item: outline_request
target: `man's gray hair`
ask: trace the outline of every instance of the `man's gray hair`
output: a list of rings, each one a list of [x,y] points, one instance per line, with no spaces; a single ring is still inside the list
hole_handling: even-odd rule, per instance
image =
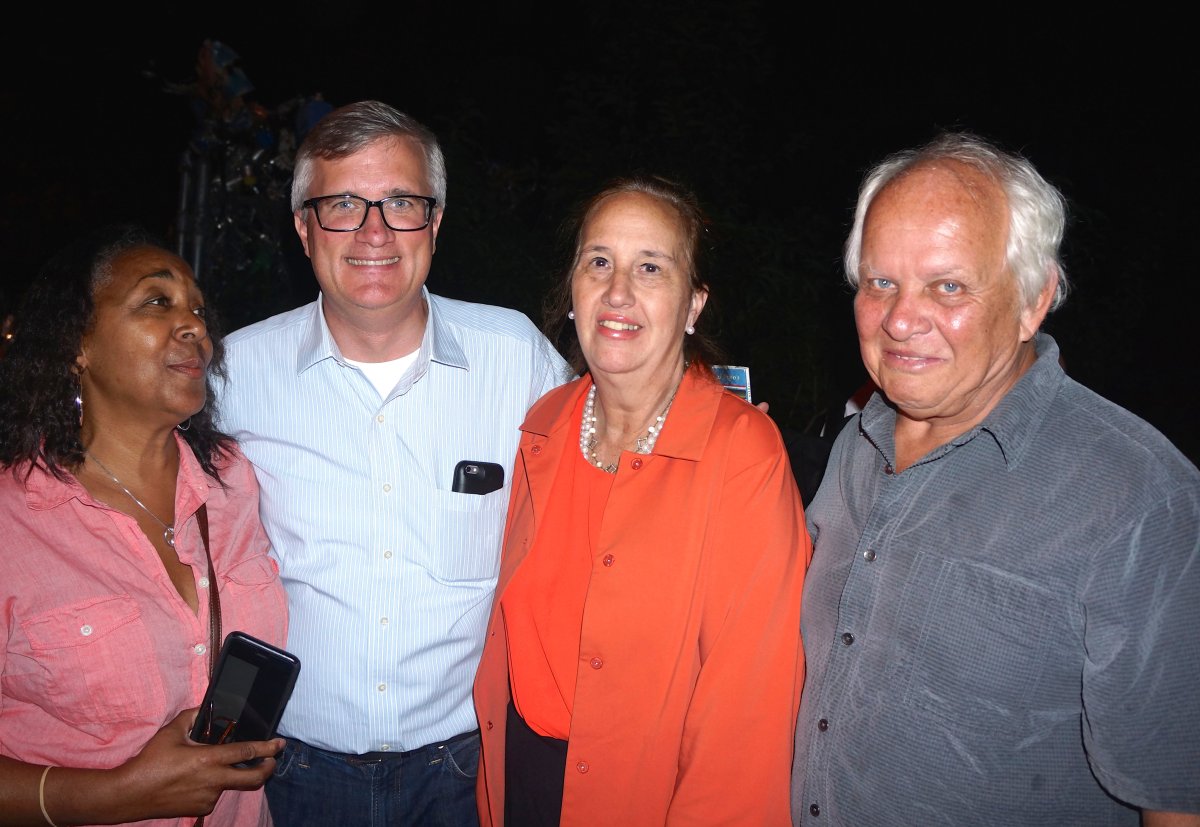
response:
[[[376,141],[388,138],[412,139],[419,144],[425,157],[425,166],[431,193],[410,193],[416,195],[430,194],[437,199],[439,210],[446,205],[447,179],[444,157],[436,136],[426,127],[415,119],[382,102],[370,100],[345,105],[324,116],[307,135],[296,153],[291,194],[292,211],[300,210],[305,199],[319,195],[343,193],[319,193],[310,195],[307,191],[314,177],[314,162],[317,158],[333,160],[347,157],[360,151]]]
[[[1059,258],[1066,217],[1066,201],[1060,191],[1044,179],[1024,156],[1002,150],[978,136],[963,132],[950,132],[942,134],[924,146],[895,153],[871,169],[864,178],[859,191],[854,223],[844,250],[845,277],[852,287],[859,288],[862,238],[866,215],[875,196],[891,182],[918,167],[942,161],[954,161],[976,169],[1000,187],[1008,201],[1009,219],[1006,260],[1017,281],[1025,305],[1032,308],[1049,279],[1057,275],[1057,287],[1049,310],[1057,309],[1065,300],[1068,288],[1065,270]]]

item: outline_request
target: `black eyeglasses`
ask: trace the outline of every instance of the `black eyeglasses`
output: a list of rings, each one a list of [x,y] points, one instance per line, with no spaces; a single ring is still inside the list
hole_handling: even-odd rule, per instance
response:
[[[322,229],[333,232],[350,232],[359,230],[365,223],[370,208],[378,207],[385,225],[395,231],[405,232],[421,230],[429,226],[437,201],[433,196],[403,195],[391,196],[378,201],[373,201],[354,195],[328,195],[309,199],[303,202],[302,207],[312,208]]]

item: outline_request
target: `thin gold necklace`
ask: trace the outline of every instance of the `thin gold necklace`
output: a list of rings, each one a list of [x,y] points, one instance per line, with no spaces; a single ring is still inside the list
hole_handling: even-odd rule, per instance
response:
[[[165,522],[152,511],[126,487],[112,471],[89,451],[85,454],[110,476],[113,481],[130,499],[163,527],[163,539],[172,549],[175,545],[174,538],[175,530],[174,526]]]

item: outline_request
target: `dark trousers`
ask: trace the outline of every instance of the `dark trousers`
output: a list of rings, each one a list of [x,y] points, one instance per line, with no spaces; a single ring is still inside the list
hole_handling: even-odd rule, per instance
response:
[[[480,748],[478,730],[442,742],[399,753],[342,754],[322,750],[289,738],[275,772],[264,786],[275,827],[479,827],[475,790]]]
[[[505,827],[558,827],[560,820],[565,767],[568,742],[538,734],[527,725],[510,701],[507,711],[505,753]]]

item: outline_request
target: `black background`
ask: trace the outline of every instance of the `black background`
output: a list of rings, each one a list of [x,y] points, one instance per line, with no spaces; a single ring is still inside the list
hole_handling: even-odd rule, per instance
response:
[[[1192,252],[1197,174],[1195,47],[1182,20],[1161,16],[982,19],[982,14],[892,13],[700,0],[692,2],[488,6],[300,3],[272,8],[215,5],[75,13],[29,8],[30,26],[8,26],[2,91],[5,208],[0,215],[5,262],[0,280],[0,313],[10,313],[35,270],[65,239],[102,220],[136,218],[169,236],[177,231],[181,159],[199,127],[189,96],[177,87],[194,79],[197,53],[206,37],[231,46],[253,87],[244,98],[268,112],[283,112],[297,99],[320,93],[332,104],[377,97],[407,111],[437,131],[449,160],[449,200],[429,287],[438,293],[518,307],[534,316],[557,267],[555,232],[569,205],[612,173],[648,168],[692,183],[712,213],[720,255],[713,280],[717,327],[732,363],[750,365],[755,394],[785,428],[812,430],[829,401],[842,398],[863,378],[838,261],[860,177],[868,166],[890,152],[925,141],[942,128],[967,128],[1024,153],[1068,198],[1071,212],[1063,258],[1075,292],[1045,326],[1059,341],[1070,374],[1153,423],[1195,460],[1200,452],[1191,405],[1197,373],[1190,332],[1196,329]],[[316,288],[284,212],[280,239],[289,276],[241,293],[213,277],[205,287],[230,327],[312,299]]]

